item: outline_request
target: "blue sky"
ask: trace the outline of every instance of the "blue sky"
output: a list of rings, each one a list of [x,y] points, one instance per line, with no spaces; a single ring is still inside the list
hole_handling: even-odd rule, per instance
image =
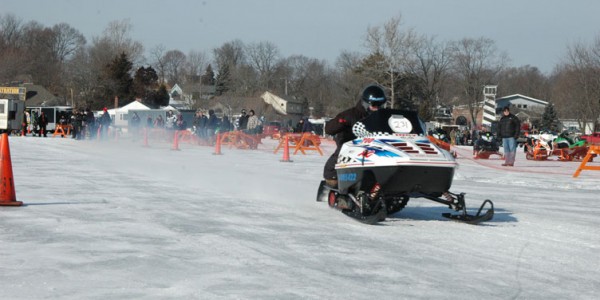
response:
[[[269,41],[277,45],[283,56],[298,54],[333,62],[343,49],[364,52],[364,36],[368,27],[381,25],[392,18],[402,15],[403,26],[412,28],[418,33],[436,37],[440,40],[458,40],[466,37],[477,38],[482,36],[493,39],[500,50],[506,51],[512,60],[512,66],[533,65],[548,74],[565,55],[567,46],[576,42],[591,43],[600,32],[600,19],[596,15],[600,10],[600,1],[584,0],[563,1],[559,0],[506,0],[502,1],[476,0],[449,1],[439,0],[345,0],[341,1],[307,0],[206,0],[202,1],[182,0],[163,1],[149,0],[106,0],[100,1],[78,0],[0,0],[0,14],[12,13],[26,21],[35,20],[48,27],[63,21],[79,30],[91,41],[91,37],[100,35],[110,21],[128,19],[133,26],[132,37],[143,44],[147,51],[162,43],[168,49],[179,49],[186,53],[191,50],[205,51],[210,54],[212,49],[234,39],[240,39],[245,43]]]

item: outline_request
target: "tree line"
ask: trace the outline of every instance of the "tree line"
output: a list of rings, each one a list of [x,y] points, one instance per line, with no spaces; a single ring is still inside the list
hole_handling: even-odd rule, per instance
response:
[[[275,43],[268,41],[244,42],[236,38],[210,50],[193,50],[188,53],[158,45],[146,52],[143,45],[129,37],[133,26],[126,20],[110,22],[101,35],[94,36],[90,42],[76,29],[63,22],[48,28],[35,21],[26,22],[11,14],[0,15],[0,83],[5,84],[27,81],[42,85],[54,93],[73,100],[76,105],[97,109],[113,105],[116,96],[123,105],[138,97],[149,105],[165,105],[168,100],[167,88],[177,83],[215,86],[217,95],[225,98],[257,96],[268,90],[278,94],[293,97],[313,108],[313,114],[320,116],[334,115],[341,107],[354,105],[360,90],[365,84],[375,82],[386,88],[390,96],[390,107],[419,109],[420,116],[427,120],[431,120],[438,105],[466,105],[469,109],[472,125],[478,125],[476,119],[484,85],[498,85],[498,96],[521,94],[551,102],[559,118],[575,119],[582,124],[596,121],[600,116],[600,37],[590,44],[580,43],[565,46],[567,54],[550,74],[543,74],[535,65],[511,66],[508,55],[499,49],[493,39],[481,37],[447,41],[421,34],[401,24],[401,16],[395,17],[379,25],[365,28],[364,52],[341,51],[333,63],[301,55],[283,56]],[[201,107],[202,103],[199,97],[192,107]]]

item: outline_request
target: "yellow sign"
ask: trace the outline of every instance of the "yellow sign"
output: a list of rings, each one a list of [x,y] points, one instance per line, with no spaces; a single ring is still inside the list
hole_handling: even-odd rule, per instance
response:
[[[18,87],[0,87],[0,94],[19,94],[20,92],[20,88]]]

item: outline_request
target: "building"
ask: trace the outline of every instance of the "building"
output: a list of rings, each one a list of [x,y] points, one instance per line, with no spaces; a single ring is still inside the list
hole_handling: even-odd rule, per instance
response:
[[[479,107],[475,117],[478,129],[483,125],[493,127],[501,116],[502,109],[507,106],[511,107],[511,112],[517,116],[523,124],[531,124],[533,120],[539,120],[549,102],[518,94],[510,95],[499,98],[495,98],[495,86],[486,86],[484,90],[485,100],[479,103]],[[468,120],[468,126],[471,126],[472,120],[469,109],[467,105],[453,107],[452,116],[455,124],[463,123],[465,118]]]
[[[215,96],[216,90],[216,86],[212,85],[208,86],[197,83],[188,83],[184,84],[176,84],[171,88],[169,92],[170,98],[169,105],[170,105],[178,109],[191,109],[196,108],[203,105],[208,100]]]

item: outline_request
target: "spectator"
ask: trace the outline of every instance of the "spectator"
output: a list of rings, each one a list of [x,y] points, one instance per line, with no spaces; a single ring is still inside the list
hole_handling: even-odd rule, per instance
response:
[[[88,108],[86,108],[86,117],[85,121],[86,125],[86,128],[89,133],[90,139],[91,139],[95,138],[96,134],[96,125],[94,113]]]
[[[258,118],[255,114],[254,110],[250,110],[249,113],[248,121],[247,126],[247,132],[250,134],[257,134],[257,128],[260,124],[260,122]]]
[[[155,122],[154,123],[154,127],[159,128],[163,128],[164,126],[164,120],[162,116],[163,115],[158,115],[156,118]]]
[[[246,109],[242,109],[241,114],[242,114],[240,118],[239,119],[239,123],[238,130],[246,130],[247,128],[249,117],[246,113]]]
[[[223,117],[220,128],[219,132],[227,132],[231,131],[231,122],[230,122],[228,117],[227,116],[223,116]]]
[[[42,134],[44,137],[47,137],[46,126],[47,128],[48,120],[46,116],[42,110],[39,115],[37,123],[40,129],[39,131],[39,135],[41,138]]]
[[[153,127],[153,119],[151,115],[149,114],[146,121],[146,127],[151,128]]]
[[[303,120],[303,125],[302,129],[301,129],[303,133],[305,132],[309,132],[309,133],[313,131],[312,124],[309,122],[308,117],[304,117]]]
[[[176,117],[175,128],[177,130],[183,130],[187,129],[187,123],[184,119],[182,114],[180,113],[178,113]]]
[[[510,112],[509,106],[505,106],[503,110],[503,114],[502,118],[498,121],[498,133],[500,138],[502,138],[504,151],[505,161],[501,166],[514,166],[517,145],[515,140],[518,138],[520,131],[520,122],[518,118]]]
[[[106,107],[103,108],[103,113],[100,117],[99,119],[100,133],[100,138],[104,140],[107,136],[108,129],[110,125],[112,122],[112,120],[110,116]]]
[[[198,136],[202,138],[206,137],[206,131],[205,129],[208,122],[208,118],[205,116],[201,110],[200,110],[198,111],[197,111],[195,116],[194,119],[194,128],[195,132]]]
[[[302,119],[304,118],[300,119],[296,125],[295,129],[294,130],[295,133],[301,133],[303,129],[304,125],[304,119]]]
[[[139,129],[141,124],[141,120],[137,112],[133,112],[133,115],[131,120],[129,124],[131,129],[131,135],[133,140],[135,141],[137,136],[139,135]]]
[[[214,110],[210,109],[208,113],[209,114],[207,123],[206,128],[206,138],[208,138],[210,144],[213,144],[214,136],[216,131],[219,126],[219,120],[217,116],[215,115]]]

